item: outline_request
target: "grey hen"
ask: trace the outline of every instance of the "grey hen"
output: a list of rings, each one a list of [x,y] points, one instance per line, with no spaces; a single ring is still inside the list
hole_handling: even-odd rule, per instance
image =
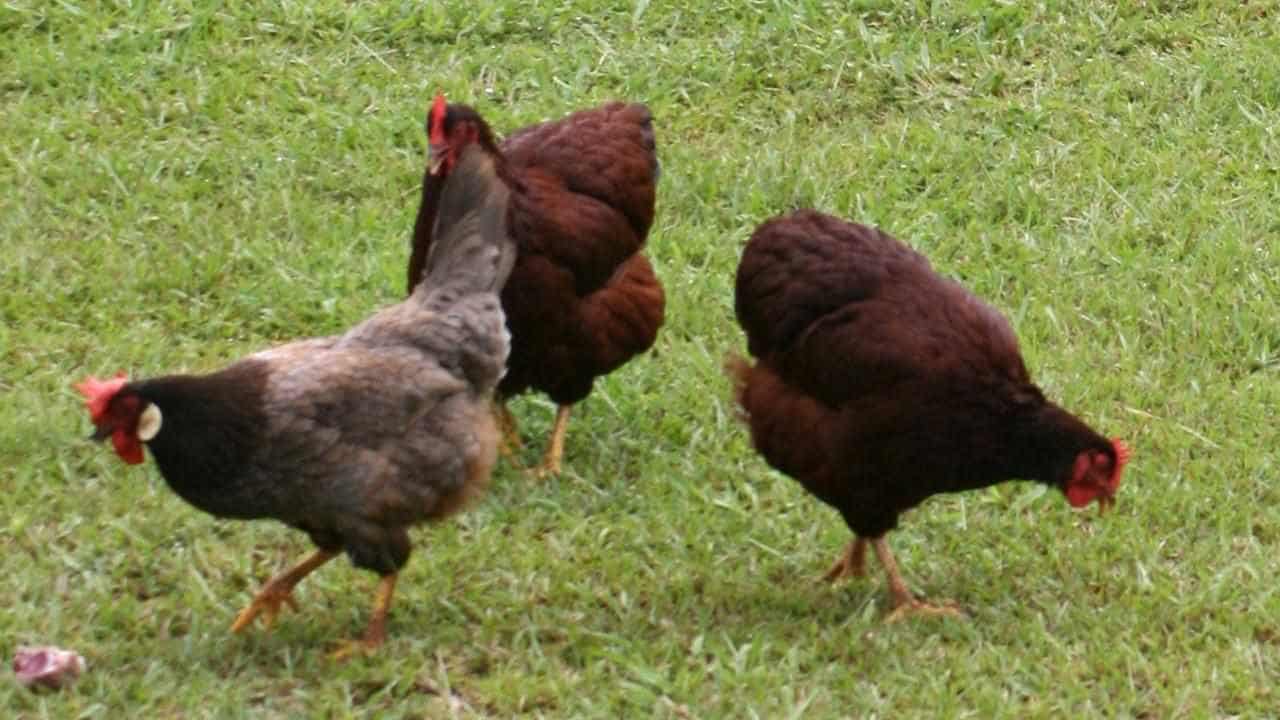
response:
[[[406,301],[387,307],[343,335],[300,341],[260,352],[209,375],[173,375],[138,381],[89,378],[75,386],[83,393],[99,440],[111,438],[118,456],[130,464],[142,463],[145,443],[170,487],[195,507],[226,519],[274,518],[307,533],[319,549],[297,565],[269,580],[231,627],[240,631],[261,615],[269,626],[283,604],[296,607],[290,591],[302,578],[343,551],[355,565],[382,575],[369,625],[360,642],[346,644],[340,653],[381,645],[397,574],[410,555],[409,526],[449,516],[485,488],[495,459],[498,435],[490,409],[492,394],[504,371],[510,341],[498,295],[516,257],[506,229],[508,190],[497,177],[493,159],[478,148],[465,152],[441,192],[435,244],[422,281]]]

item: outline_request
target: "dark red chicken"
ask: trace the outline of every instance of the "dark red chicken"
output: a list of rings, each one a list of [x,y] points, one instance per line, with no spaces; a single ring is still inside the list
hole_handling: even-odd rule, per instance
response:
[[[766,222],[755,231],[745,249],[737,274],[735,308],[756,364],[733,358],[728,364],[755,447],[772,467],[797,479],[813,494],[839,511],[856,537],[826,578],[864,574],[865,545],[869,540],[887,573],[894,604],[891,620],[909,613],[956,613],[955,607],[927,604],[912,596],[901,576],[884,538],[903,512],[935,494],[982,488],[1011,479],[1035,480],[1060,489],[1074,508],[1097,501],[1103,509],[1112,503],[1130,452],[1119,440],[1108,440],[1047,399],[1029,377],[1012,330],[1000,313],[958,284],[935,273],[926,258],[881,231],[806,209]]]
[[[431,247],[439,188],[451,172],[458,148],[475,142],[501,160],[502,176],[512,191],[507,226],[518,247],[518,258],[501,296],[512,338],[511,357],[497,393],[499,421],[509,442],[519,445],[514,420],[506,406],[506,399],[530,389],[545,393],[560,406],[539,473],[559,473],[570,407],[588,396],[596,378],[609,373],[652,346],[664,316],[664,292],[647,258],[641,253],[654,215],[656,181],[659,173],[651,115],[645,105],[616,102],[516,131],[499,146],[486,122],[471,107],[447,103],[438,95],[426,121],[431,161],[423,182],[423,195],[415,226],[407,286],[412,293]]]
[[[274,518],[307,533],[319,550],[297,565],[271,579],[235,621],[232,630],[241,631],[261,615],[269,626],[284,603],[296,608],[290,592],[302,578],[344,550],[354,564],[383,576],[363,641],[341,647],[339,655],[381,644],[397,574],[410,555],[409,526],[446,517],[485,488],[496,453],[498,434],[489,405],[510,347],[498,294],[516,254],[505,227],[508,194],[489,156],[475,149],[462,155],[439,197],[436,233],[440,239],[427,262],[424,280],[407,300],[384,309],[343,335],[299,341],[255,354],[210,375],[170,375],[141,381],[88,379],[79,384],[97,431],[95,439],[111,439],[120,458],[131,464],[142,463],[147,446],[170,487],[197,508],[226,519]]]

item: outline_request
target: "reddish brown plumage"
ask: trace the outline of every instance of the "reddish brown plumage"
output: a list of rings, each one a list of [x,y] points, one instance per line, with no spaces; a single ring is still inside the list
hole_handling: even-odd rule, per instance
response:
[[[502,174],[512,191],[507,225],[518,247],[518,258],[501,296],[513,342],[507,371],[497,391],[504,398],[532,389],[545,393],[563,407],[579,402],[590,393],[595,379],[614,370],[653,345],[664,314],[664,291],[642,249],[653,220],[658,166],[651,116],[645,105],[614,102],[598,108],[576,112],[565,118],[520,129],[498,145],[485,121],[470,107],[449,104],[443,126],[444,142],[433,141],[433,152],[449,153],[473,141],[501,158]],[[426,173],[407,282],[412,291],[430,248],[436,188],[450,167],[446,156],[441,174]],[[428,135],[441,132],[428,117]]]
[[[734,359],[728,365],[756,447],[771,465],[795,478],[820,499],[838,509],[857,537],[876,538],[897,526],[899,513],[938,493],[980,488],[1011,479],[1037,480],[1062,489],[1074,504],[1111,500],[1123,466],[1118,447],[1045,398],[1029,377],[1010,326],[998,312],[955,282],[936,275],[925,258],[881,231],[806,210],[768,221],[756,230],[745,249],[737,275],[735,307],[756,364]]]

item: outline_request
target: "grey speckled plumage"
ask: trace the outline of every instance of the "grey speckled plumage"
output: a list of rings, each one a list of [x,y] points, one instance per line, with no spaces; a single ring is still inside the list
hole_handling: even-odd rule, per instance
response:
[[[387,307],[342,335],[291,343],[252,355],[214,375],[164,377],[132,383],[124,389],[161,408],[164,426],[148,445],[168,483],[184,498],[208,512],[227,517],[273,517],[308,532],[321,549],[346,551],[357,565],[384,574],[396,571],[409,557],[407,526],[447,515],[485,487],[495,457],[496,440],[489,400],[503,373],[510,343],[498,294],[514,261],[515,249],[504,226],[509,192],[496,177],[493,161],[477,148],[466,151],[442,192],[437,238],[423,281],[406,301]]]

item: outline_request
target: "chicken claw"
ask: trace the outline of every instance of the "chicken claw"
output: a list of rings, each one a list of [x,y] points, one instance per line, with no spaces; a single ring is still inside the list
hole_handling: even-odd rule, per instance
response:
[[[849,543],[845,551],[829,569],[822,579],[828,582],[833,582],[848,577],[862,577],[866,576],[865,561],[865,553],[867,541],[863,538],[859,537]]]
[[[559,476],[561,472],[561,464],[558,456],[554,457],[549,455],[536,467],[531,469],[529,473],[534,479],[541,480]]]
[[[967,616],[957,604],[949,601],[936,604],[926,602],[913,597],[903,601],[895,600],[895,607],[884,619],[885,624],[893,624],[911,616],[932,617],[950,617],[963,618]]]
[[[328,656],[331,661],[338,662],[344,662],[355,657],[372,654],[382,643],[382,641],[371,641],[363,638],[358,640],[345,640],[340,642],[337,648],[330,652]]]
[[[370,655],[386,641],[385,614],[382,622],[372,621],[363,636],[357,640],[342,640],[338,645],[328,656],[330,660],[337,662],[343,662],[359,655]]]
[[[332,661],[345,661],[356,655],[370,654],[386,641],[386,620],[391,605],[397,578],[396,573],[382,576],[375,594],[374,606],[368,626],[362,638],[358,640],[348,640],[341,642],[337,648],[328,655]]]
[[[268,630],[280,612],[281,606],[285,604],[296,611],[300,608],[291,593],[296,584],[313,571],[335,557],[337,553],[325,550],[318,550],[295,566],[277,575],[267,582],[245,609],[241,611],[231,627],[232,632],[239,633],[249,626],[260,614],[263,618],[265,626]]]
[[[885,619],[885,623],[894,623],[910,615],[937,617],[941,616],[964,617],[963,611],[954,603],[931,604],[916,598],[907,586],[898,568],[897,563],[883,535],[873,539],[871,543],[888,577],[890,593],[893,599],[894,608]]]
[[[264,623],[264,629],[270,629],[281,610],[282,605],[287,605],[295,611],[299,611],[299,606],[291,594],[291,589],[275,587],[268,585],[257,594],[248,606],[239,613],[231,628],[232,632],[239,633],[252,624],[257,617],[262,616]]]

